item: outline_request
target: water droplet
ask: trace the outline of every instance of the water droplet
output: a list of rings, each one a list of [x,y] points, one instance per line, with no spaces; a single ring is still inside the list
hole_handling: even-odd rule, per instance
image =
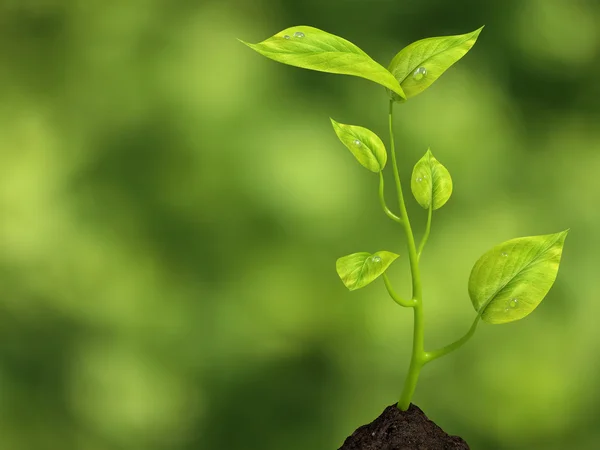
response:
[[[289,37],[291,36],[287,35],[282,36],[284,37],[284,39],[288,40],[291,38]]]
[[[303,32],[298,31],[294,33],[294,37],[298,38],[302,38],[306,36],[305,35]]]
[[[518,299],[516,298],[514,298],[510,300],[509,303],[510,308],[516,308],[518,305]]]
[[[418,182],[421,182],[423,179],[420,177],[416,178],[417,183]]]
[[[354,145],[359,146],[361,145],[361,141],[357,139],[353,141]]]
[[[379,256],[373,256],[372,261],[376,263],[382,262],[381,261],[381,257]]]
[[[427,69],[424,67],[418,67],[413,73],[413,78],[415,81],[419,81],[423,79],[427,74]]]
[[[508,255],[508,253],[504,252],[501,253],[501,254],[503,257],[507,257]]]

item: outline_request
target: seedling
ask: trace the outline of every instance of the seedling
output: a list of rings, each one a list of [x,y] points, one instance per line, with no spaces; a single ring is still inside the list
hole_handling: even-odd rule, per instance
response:
[[[378,278],[382,279],[391,298],[400,306],[414,309],[414,329],[411,361],[398,406],[403,411],[408,409],[422,368],[427,364],[459,348],[472,337],[480,320],[493,324],[509,323],[524,318],[536,308],[547,294],[556,279],[565,239],[569,230],[553,234],[517,238],[502,243],[487,251],[475,264],[470,275],[468,290],[476,315],[470,330],[460,340],[435,350],[424,350],[424,320],[422,287],[419,262],[430,233],[433,212],[446,204],[452,193],[452,180],[449,172],[428,150],[414,167],[410,183],[412,192],[418,204],[427,211],[427,221],[424,233],[417,247],[407,211],[396,159],[393,130],[393,110],[396,103],[401,104],[425,91],[450,67],[465,55],[475,43],[483,27],[468,34],[430,38],[417,41],[402,49],[392,60],[387,70],[354,44],[342,38],[312,27],[296,26],[284,30],[258,44],[244,43],[259,53],[278,62],[306,69],[361,77],[384,86],[389,94],[389,140],[392,168],[398,200],[399,214],[392,212],[385,202],[383,171],[387,162],[387,152],[383,142],[375,133],[364,127],[339,123],[331,119],[333,128],[339,139],[350,151],[362,166],[379,176],[379,201],[384,213],[404,229],[412,278],[412,296],[406,299],[396,293],[386,271],[399,255],[388,251],[360,252],[341,257],[336,262],[337,273],[346,287],[351,291],[365,287]]]

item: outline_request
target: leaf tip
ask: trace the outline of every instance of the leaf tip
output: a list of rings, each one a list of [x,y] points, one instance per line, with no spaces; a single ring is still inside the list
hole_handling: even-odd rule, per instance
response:
[[[341,140],[341,136],[340,133],[342,132],[342,128],[339,123],[332,118],[330,116],[330,120],[335,133]]]
[[[485,25],[482,25],[481,27],[475,30],[471,33],[469,34],[471,35],[470,39],[473,39],[474,42],[476,42],[479,36],[483,29],[484,29]]]
[[[407,97],[403,89],[400,84],[399,84],[397,88],[395,89],[396,95],[397,93],[400,99],[400,103],[406,102],[407,101]]]
[[[381,250],[383,251],[379,251],[375,253],[381,255],[387,255],[390,259],[390,263],[395,261],[400,255],[392,252]]]
[[[237,38],[236,38],[238,41],[245,45],[254,50],[256,50],[256,45],[245,41],[241,39]]]

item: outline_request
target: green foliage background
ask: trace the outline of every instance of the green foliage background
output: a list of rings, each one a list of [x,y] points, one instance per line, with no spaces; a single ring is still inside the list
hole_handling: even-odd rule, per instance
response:
[[[434,216],[432,235],[422,260],[425,287],[426,341],[429,348],[446,344],[465,333],[475,315],[467,295],[467,279],[474,261],[493,245],[514,237],[570,230],[556,286],[534,314],[520,322],[501,326],[483,324],[465,348],[424,368],[414,401],[449,432],[463,436],[475,449],[590,449],[599,447],[600,383],[600,340],[598,291],[600,119],[600,3],[593,0],[398,1],[144,0],[0,0],[0,448],[9,450],[52,449],[312,450],[337,448],[348,434],[397,400],[408,364],[412,316],[387,298],[382,282],[349,294],[335,274],[335,259],[351,252],[387,249],[403,256],[391,269],[397,291],[409,294],[409,275],[401,230],[381,212],[377,199],[377,177],[361,168],[336,138],[328,118],[365,126],[386,137],[386,90],[361,79],[303,71],[266,60],[235,40],[260,41],[289,25],[306,24],[346,37],[385,65],[401,47],[423,37],[462,33],[487,25],[472,51],[426,92],[397,108],[397,143],[406,193],[412,166],[429,147],[454,177],[452,200]],[[409,197],[415,230],[422,231],[426,213]]]

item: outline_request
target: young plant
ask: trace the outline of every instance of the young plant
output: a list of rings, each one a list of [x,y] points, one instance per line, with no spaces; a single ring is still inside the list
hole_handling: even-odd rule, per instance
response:
[[[427,89],[451,66],[465,55],[475,43],[483,27],[463,35],[436,37],[416,41],[403,49],[393,58],[387,70],[354,44],[342,38],[312,27],[296,26],[284,30],[258,44],[243,43],[259,53],[278,62],[311,70],[362,77],[384,86],[389,94],[389,139],[392,169],[398,199],[399,215],[392,212],[385,203],[383,171],[387,162],[387,151],[381,139],[367,128],[339,123],[331,119],[333,128],[339,139],[365,168],[379,175],[379,200],[384,213],[404,230],[412,278],[412,294],[410,298],[399,297],[385,271],[400,255],[386,251],[353,253],[338,259],[336,265],[337,272],[345,286],[350,290],[360,289],[381,277],[391,298],[402,307],[412,308],[414,316],[414,330],[411,362],[398,405],[402,411],[408,410],[422,366],[459,348],[472,337],[480,320],[494,324],[506,323],[522,319],[533,311],[547,294],[556,279],[564,243],[568,230],[553,234],[525,237],[510,240],[493,247],[476,262],[470,274],[468,290],[476,315],[473,323],[468,332],[459,340],[437,350],[424,350],[424,331],[423,295],[419,262],[430,233],[433,212],[446,204],[452,193],[452,180],[448,171],[428,150],[414,167],[411,179],[411,190],[418,204],[427,211],[427,221],[423,237],[417,247],[407,211],[396,159],[393,129],[393,111],[395,103],[403,103]]]

